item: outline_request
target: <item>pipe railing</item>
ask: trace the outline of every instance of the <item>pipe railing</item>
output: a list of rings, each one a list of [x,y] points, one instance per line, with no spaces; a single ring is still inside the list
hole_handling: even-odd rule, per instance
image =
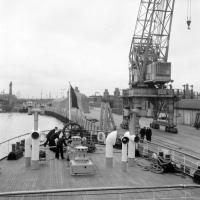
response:
[[[191,153],[184,152],[180,150],[173,148],[163,144],[159,144],[154,142],[144,142],[145,144],[152,145],[156,145],[163,148],[167,149],[172,150],[177,153],[184,154],[184,155],[192,158],[200,161],[200,157],[199,157],[195,155],[189,154]]]
[[[25,139],[26,136],[30,134],[31,133],[24,133],[26,134],[22,134],[18,136],[16,136],[2,142],[0,142],[0,160],[3,159],[8,156],[8,155],[11,151],[12,147],[12,144],[16,144],[14,143],[19,142],[24,139]],[[45,133],[49,131],[50,130],[43,130],[45,131],[40,131],[41,133]]]
[[[145,143],[140,143],[140,147],[141,145],[143,148],[143,154],[146,155],[150,153],[155,153],[157,154],[164,149],[169,151],[169,152],[172,157],[172,161],[178,165],[181,169],[183,173],[189,175],[189,176],[193,176],[194,173],[198,168],[200,164],[200,157],[192,155],[188,153],[180,151],[181,150],[174,149],[164,145],[151,142],[143,142]]]

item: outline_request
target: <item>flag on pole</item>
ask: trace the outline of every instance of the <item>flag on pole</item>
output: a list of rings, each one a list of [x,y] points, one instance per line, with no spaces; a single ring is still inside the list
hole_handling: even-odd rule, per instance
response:
[[[69,100],[68,98],[69,102],[68,100],[69,104],[69,120],[72,120],[72,113],[71,108],[75,108],[79,109],[78,105],[77,98],[76,94],[73,88],[69,82]]]
[[[79,107],[78,106],[77,97],[75,92],[72,86],[70,84],[70,96],[71,100],[70,98],[71,102],[71,107],[76,108],[78,109]]]

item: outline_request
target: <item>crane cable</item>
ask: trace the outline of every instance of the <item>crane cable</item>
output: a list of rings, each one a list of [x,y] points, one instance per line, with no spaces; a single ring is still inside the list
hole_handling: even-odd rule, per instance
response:
[[[191,0],[188,0],[187,3],[187,22],[186,20],[187,24],[189,30],[190,29],[191,19]]]
[[[187,19],[191,20],[191,0],[188,0],[187,5]]]

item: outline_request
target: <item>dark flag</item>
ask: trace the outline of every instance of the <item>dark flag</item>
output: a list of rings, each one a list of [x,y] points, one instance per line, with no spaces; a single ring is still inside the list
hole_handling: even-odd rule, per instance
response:
[[[77,98],[76,94],[72,86],[70,84],[70,91],[71,103],[71,107],[76,108],[78,109],[79,107],[78,108]]]

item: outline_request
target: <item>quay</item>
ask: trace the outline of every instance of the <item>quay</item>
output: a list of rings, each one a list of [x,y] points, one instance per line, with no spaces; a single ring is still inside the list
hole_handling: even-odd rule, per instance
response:
[[[163,130],[162,129],[160,130],[152,129],[152,138],[154,141],[155,137],[160,140],[160,142],[170,145],[171,147],[175,147],[179,149],[184,150],[189,153],[189,152],[194,154],[200,156],[200,130],[198,130],[193,127],[179,124],[178,127],[179,133],[177,134],[167,133]],[[100,117],[100,108],[94,108],[90,110],[90,113],[86,114],[85,114],[88,118],[92,118],[99,119]],[[119,128],[122,121],[122,115],[113,114],[113,117],[116,124]],[[152,119],[146,118],[141,118],[140,121],[141,126],[146,126],[147,128],[152,121]]]

